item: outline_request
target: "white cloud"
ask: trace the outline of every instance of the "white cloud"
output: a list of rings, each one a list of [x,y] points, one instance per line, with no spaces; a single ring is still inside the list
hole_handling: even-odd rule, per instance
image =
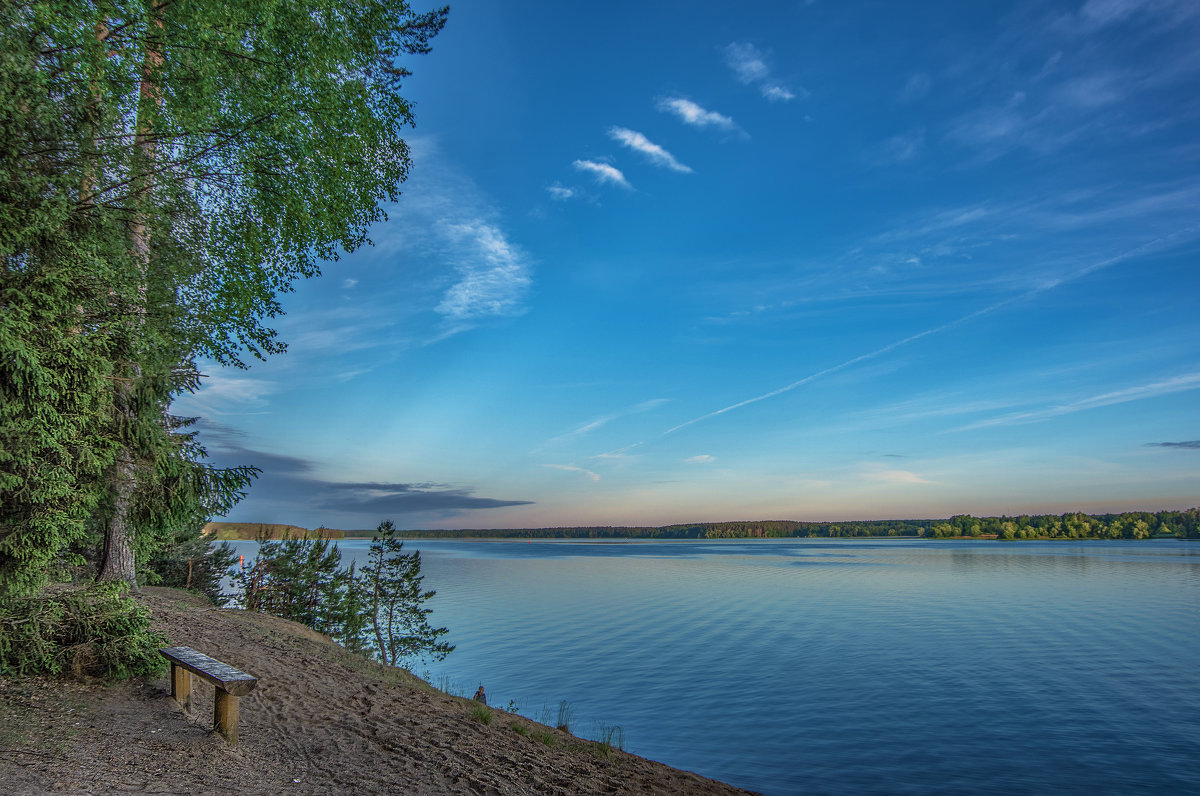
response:
[[[436,309],[440,313],[457,321],[493,315],[514,315],[523,312],[523,300],[531,282],[525,254],[507,239],[504,232],[494,225],[477,219],[471,221],[441,224],[441,229],[454,248],[455,265],[460,274],[460,281],[448,289]]]
[[[615,450],[593,455],[588,458],[609,462],[618,462],[618,463],[630,461],[637,458],[628,452],[643,446],[645,442],[637,442]]]
[[[619,143],[644,155],[651,163],[682,173],[692,173],[693,169],[686,165],[681,163],[669,152],[659,145],[652,142],[641,133],[624,127],[614,126],[609,128],[608,133],[611,138]]]
[[[659,398],[644,401],[636,405],[630,410],[629,414],[638,413],[652,410],[671,402],[671,399]]]
[[[796,98],[796,94],[792,91],[781,85],[775,84],[764,84],[760,89],[763,96],[769,100],[774,101],[789,101]]]
[[[443,317],[433,334],[421,334],[425,342],[406,341],[405,345],[430,344],[472,329],[477,321],[490,315],[511,316],[521,314],[533,278],[531,256],[509,239],[500,214],[491,200],[468,175],[441,155],[435,138],[415,138],[409,141],[415,165],[400,203],[388,209],[389,221],[372,229],[376,254],[403,255],[406,270],[413,274],[401,300],[388,293],[386,307],[376,300],[374,310],[382,318],[393,324],[399,313],[409,309],[417,318],[431,309]]]
[[[354,288],[358,283],[358,279],[348,278],[343,281],[342,286],[345,289],[349,289]]]
[[[682,120],[686,124],[701,127],[715,127],[722,130],[731,131],[739,129],[733,119],[714,111],[709,111],[696,103],[682,98],[664,98],[659,100],[656,107],[660,111],[672,113]]]
[[[716,461],[716,457],[706,454],[701,454],[684,459],[684,463],[695,464],[704,464]]]
[[[587,160],[575,160],[572,165],[578,170],[592,173],[598,182],[615,184],[628,189],[632,189],[631,185],[620,170],[608,164]]]
[[[570,472],[576,472],[582,474],[593,481],[599,481],[600,477],[597,473],[577,466],[556,464],[543,464],[544,467]]]
[[[565,201],[576,196],[578,192],[571,188],[565,187],[558,183],[546,187],[546,190],[555,201]]]
[[[260,414],[264,412],[269,403],[267,397],[278,390],[278,385],[272,381],[238,375],[227,370],[215,370],[202,379],[200,389],[194,393],[183,394],[172,402],[172,411],[177,414],[211,416],[219,415]]]
[[[725,60],[739,81],[747,85],[758,84],[763,96],[772,101],[789,101],[796,98],[797,93],[776,80],[771,80],[771,72],[766,62],[764,54],[751,43],[731,43],[724,48]]]
[[[770,73],[761,53],[754,45],[747,43],[731,43],[725,47],[726,62],[741,82],[748,84],[767,79]]]

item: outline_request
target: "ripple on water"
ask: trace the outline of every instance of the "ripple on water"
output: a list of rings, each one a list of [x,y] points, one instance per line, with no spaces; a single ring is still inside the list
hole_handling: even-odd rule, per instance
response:
[[[447,625],[458,648],[434,673],[465,684],[484,681],[494,704],[515,700],[527,715],[554,718],[559,699],[572,703],[576,733],[595,737],[600,723],[622,726],[630,751],[766,793],[1047,793],[1200,792],[1195,753],[1200,736],[1200,548],[1187,543],[838,542],[801,540],[765,543],[523,544],[420,542],[437,625]]]

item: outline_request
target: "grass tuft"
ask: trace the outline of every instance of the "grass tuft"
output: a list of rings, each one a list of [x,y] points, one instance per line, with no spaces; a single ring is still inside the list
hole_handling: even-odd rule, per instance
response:
[[[529,736],[549,747],[556,747],[559,742],[557,737],[547,730],[532,730]]]
[[[570,724],[573,717],[573,708],[565,699],[559,702],[556,725],[557,729],[566,732],[570,732]]]
[[[610,726],[600,722],[600,736],[596,744],[595,749],[598,755],[606,760],[609,757],[614,749],[623,751],[624,737],[622,728],[617,725]]]
[[[482,703],[474,702],[469,711],[469,717],[485,725],[490,725],[493,720],[493,714],[492,710]]]

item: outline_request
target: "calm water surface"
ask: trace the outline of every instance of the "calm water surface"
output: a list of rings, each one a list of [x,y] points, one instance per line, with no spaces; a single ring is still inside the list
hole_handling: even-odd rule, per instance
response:
[[[603,725],[623,728],[626,750],[767,794],[818,793],[1109,793],[1200,792],[1200,544],[1184,542],[963,542],[790,540],[745,542],[421,541],[406,544],[421,550],[435,624],[448,626],[457,650],[426,673],[434,683],[451,683],[468,695],[482,681],[494,707],[514,702],[525,716],[556,715],[560,699],[571,703],[575,734],[597,738]],[[346,559],[365,555],[367,540],[340,543]],[[255,544],[237,543],[249,560]]]

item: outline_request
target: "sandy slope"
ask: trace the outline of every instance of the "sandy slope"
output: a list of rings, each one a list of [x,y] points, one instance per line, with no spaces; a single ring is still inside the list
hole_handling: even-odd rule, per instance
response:
[[[0,788],[7,793],[312,793],[479,794],[572,793],[725,794],[743,791],[616,750],[602,755],[597,745],[496,710],[490,726],[469,717],[470,702],[436,692],[403,672],[382,667],[351,655],[308,628],[269,616],[208,607],[194,597],[175,590],[147,588],[141,597],[173,644],[189,645],[261,678],[257,689],[241,701],[240,744],[232,748],[211,732],[212,688],[197,684],[192,714],[186,714],[170,699],[167,678],[111,686],[42,680],[0,681]],[[512,730],[514,723],[553,735],[554,746]]]

